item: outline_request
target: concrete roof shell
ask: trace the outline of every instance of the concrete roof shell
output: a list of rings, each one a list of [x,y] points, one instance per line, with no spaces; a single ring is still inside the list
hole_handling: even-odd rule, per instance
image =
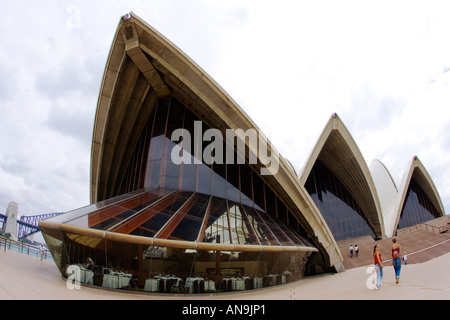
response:
[[[251,129],[260,130],[238,105],[214,80],[183,52],[153,28],[133,13],[120,20],[110,51],[101,86],[95,119],[91,155],[91,204],[112,196],[117,187],[117,180],[128,160],[127,157],[137,140],[139,130],[143,125],[145,117],[150,113],[158,98],[170,95],[175,96],[212,127],[222,130],[239,128],[244,130]],[[263,176],[264,182],[269,185],[292,212],[314,241],[321,246],[329,265],[339,271],[343,270],[343,258],[325,221],[309,195],[284,158],[279,156],[279,169],[275,174]],[[247,149],[257,155],[258,146],[246,140]],[[267,139],[270,151],[280,155]]]
[[[405,202],[407,193],[410,183],[413,178],[420,186],[434,205],[441,217],[445,215],[444,207],[437,189],[430,175],[422,163],[416,155],[409,162],[407,169],[398,187],[398,192],[395,197],[393,197],[392,202],[386,208],[383,215],[385,219],[385,226],[386,234],[389,238],[395,235],[396,229],[400,220],[401,213]]]
[[[382,212],[378,197],[376,188],[368,167],[358,147],[350,133],[338,115],[334,113],[329,120],[301,171],[299,179],[302,186],[304,186],[314,165],[317,160],[322,160],[333,173],[349,191],[353,196],[367,216],[366,217],[373,228],[377,237],[383,238],[385,234],[383,218]]]
[[[377,192],[383,214],[386,210],[392,203],[398,192],[398,188],[397,186],[401,183],[391,173],[387,168],[381,161],[376,159],[371,162],[369,169],[373,178],[377,191]],[[385,220],[387,218],[384,216]]]
[[[384,221],[385,225],[385,230],[387,234],[391,234],[387,231],[386,226],[392,218],[394,204],[396,199],[398,195],[398,187],[401,181],[396,177],[394,177],[385,165],[379,160],[373,160],[370,166],[370,171],[374,181],[379,199],[382,211]]]

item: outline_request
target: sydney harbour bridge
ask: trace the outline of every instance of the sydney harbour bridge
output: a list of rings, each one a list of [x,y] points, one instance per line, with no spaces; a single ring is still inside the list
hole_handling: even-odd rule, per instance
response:
[[[34,234],[40,232],[39,225],[38,227],[39,221],[44,220],[61,214],[63,213],[48,213],[44,214],[29,216],[21,216],[17,221],[17,240],[23,240]],[[4,231],[8,217],[6,214],[0,213],[0,231]]]

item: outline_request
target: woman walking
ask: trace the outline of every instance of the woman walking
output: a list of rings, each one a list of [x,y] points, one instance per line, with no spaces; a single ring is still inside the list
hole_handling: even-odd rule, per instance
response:
[[[374,248],[373,253],[375,268],[377,276],[376,288],[379,289],[381,288],[381,281],[383,277],[383,267],[381,255],[379,249],[379,245],[375,245]]]
[[[401,270],[401,260],[402,256],[401,255],[401,247],[398,243],[397,245],[397,240],[398,239],[394,238],[392,240],[393,244],[391,247],[392,264],[394,268],[395,272],[396,285],[397,284],[399,283],[400,272]]]

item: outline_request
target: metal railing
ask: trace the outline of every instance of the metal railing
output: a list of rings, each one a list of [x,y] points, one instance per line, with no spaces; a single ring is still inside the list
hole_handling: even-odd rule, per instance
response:
[[[29,244],[12,240],[4,237],[0,237],[0,252],[8,250],[19,253],[37,257],[40,258],[41,251],[39,246]],[[42,254],[42,258],[48,260],[54,260],[49,250],[46,248]]]
[[[401,233],[406,234],[414,231],[421,230],[434,232],[439,234],[444,233],[448,231],[448,228],[444,226],[434,226],[429,224],[423,223],[421,223],[416,225],[402,229],[398,230],[397,234]]]

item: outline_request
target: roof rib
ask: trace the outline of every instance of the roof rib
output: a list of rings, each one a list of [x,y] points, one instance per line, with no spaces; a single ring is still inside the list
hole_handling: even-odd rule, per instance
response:
[[[390,208],[391,212],[388,212],[384,215],[390,217],[385,222],[386,235],[390,237],[394,235],[397,228],[404,203],[406,200],[406,196],[410,183],[413,177],[424,191],[435,207],[440,215],[441,216],[445,215],[444,207],[436,187],[431,177],[422,163],[416,155],[410,161],[398,189],[398,193],[394,200],[392,205]]]
[[[336,113],[333,113],[311,153],[300,174],[300,183],[304,186],[314,165],[317,160],[321,160],[347,189],[358,203],[375,232],[377,237],[382,238],[385,233],[382,213],[376,189],[368,167],[359,149],[350,133]]]

